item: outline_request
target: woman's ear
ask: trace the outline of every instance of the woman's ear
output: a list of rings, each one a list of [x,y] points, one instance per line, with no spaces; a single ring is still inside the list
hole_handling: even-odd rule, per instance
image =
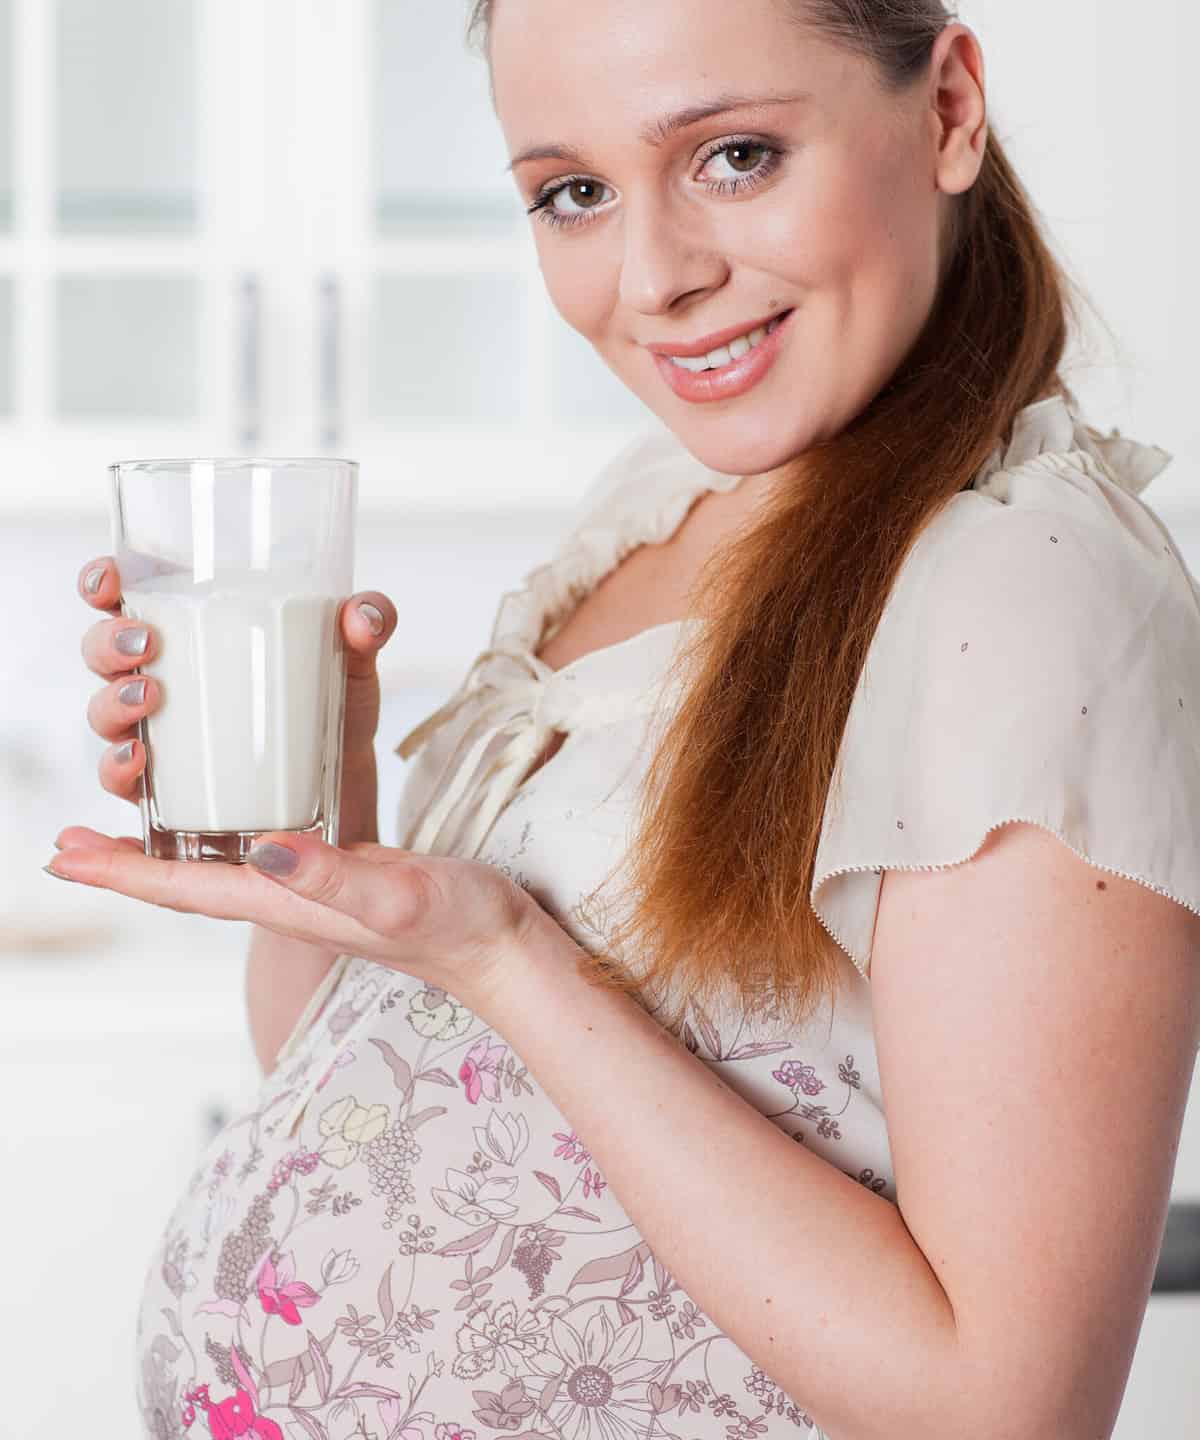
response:
[[[959,194],[971,188],[978,176],[986,149],[987,119],[984,59],[977,38],[967,26],[955,22],[941,32],[930,55],[929,102],[936,143],[935,174],[938,188],[948,194]]]

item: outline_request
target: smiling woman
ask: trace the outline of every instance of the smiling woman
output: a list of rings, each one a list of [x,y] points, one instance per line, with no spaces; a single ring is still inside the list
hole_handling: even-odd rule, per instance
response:
[[[510,1430],[526,1440],[723,1440],[1041,1435],[1092,1440],[1112,1433],[1149,1291],[1200,1027],[1200,588],[1142,493],[1171,455],[1090,425],[1060,372],[1074,303],[1018,179],[988,129],[981,48],[938,0],[479,0],[472,14],[550,300],[657,419],[595,478],[563,546],[499,602],[492,635],[454,694],[395,747],[410,764],[393,846],[328,847],[279,833],[301,858],[290,874],[165,865],[124,846],[63,853],[55,870],[155,902],[256,923],[340,953],[293,1028],[251,1109],[216,1137],[165,1227],[140,1310],[141,1395],[148,1436],[177,1436],[205,1409],[212,1433],[451,1440]]]

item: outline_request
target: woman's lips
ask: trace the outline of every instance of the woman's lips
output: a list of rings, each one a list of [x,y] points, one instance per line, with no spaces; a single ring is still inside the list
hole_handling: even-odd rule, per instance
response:
[[[655,364],[676,395],[690,403],[705,403],[734,398],[748,391],[764,377],[774,363],[790,325],[794,310],[786,311],[776,328],[757,346],[742,357],[721,368],[697,372],[688,371],[662,355],[654,355]]]

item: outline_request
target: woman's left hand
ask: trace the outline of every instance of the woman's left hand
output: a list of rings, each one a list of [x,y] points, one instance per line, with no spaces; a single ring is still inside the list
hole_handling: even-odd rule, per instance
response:
[[[296,855],[298,864],[287,876],[270,874],[247,864],[188,862],[147,857],[141,839],[108,836],[85,827],[67,827],[55,841],[63,847],[51,860],[52,873],[174,910],[251,922],[281,935],[370,959],[443,988],[482,1015],[499,987],[510,982],[527,937],[546,913],[535,900],[494,866],[479,861],[419,854],[365,841],[335,848],[310,835],[274,831],[260,840]]]

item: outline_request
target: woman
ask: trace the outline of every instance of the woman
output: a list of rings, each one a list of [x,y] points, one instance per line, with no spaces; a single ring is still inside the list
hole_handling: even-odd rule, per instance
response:
[[[252,1108],[217,1135],[164,1229],[140,1311],[139,1394],[146,1433],[318,1437],[630,1437],[1108,1435],[1115,1422],[1152,1280],[1200,1025],[1200,589],[1140,492],[1171,456],[1087,425],[1060,374],[1071,298],[987,119],[978,41],[935,0],[590,0],[480,0],[472,19],[484,39],[495,103],[552,302],[658,419],[595,478],[561,550],[500,603],[492,636],[456,695],[397,747],[411,759],[394,848],[375,844],[375,657],[397,620],[386,595],[342,608],[353,664],[343,849],[280,832],[257,853],[262,870],[153,861],[135,840],[64,830],[52,873],[177,908],[257,922],[249,1001],[266,1078]],[[121,618],[89,630],[84,656],[112,684],[93,702],[93,726],[114,741],[158,701],[121,711]],[[121,581],[111,560],[80,573],[90,603],[114,611]],[[144,758],[137,744],[127,764],[105,759],[105,787],[130,799]]]

